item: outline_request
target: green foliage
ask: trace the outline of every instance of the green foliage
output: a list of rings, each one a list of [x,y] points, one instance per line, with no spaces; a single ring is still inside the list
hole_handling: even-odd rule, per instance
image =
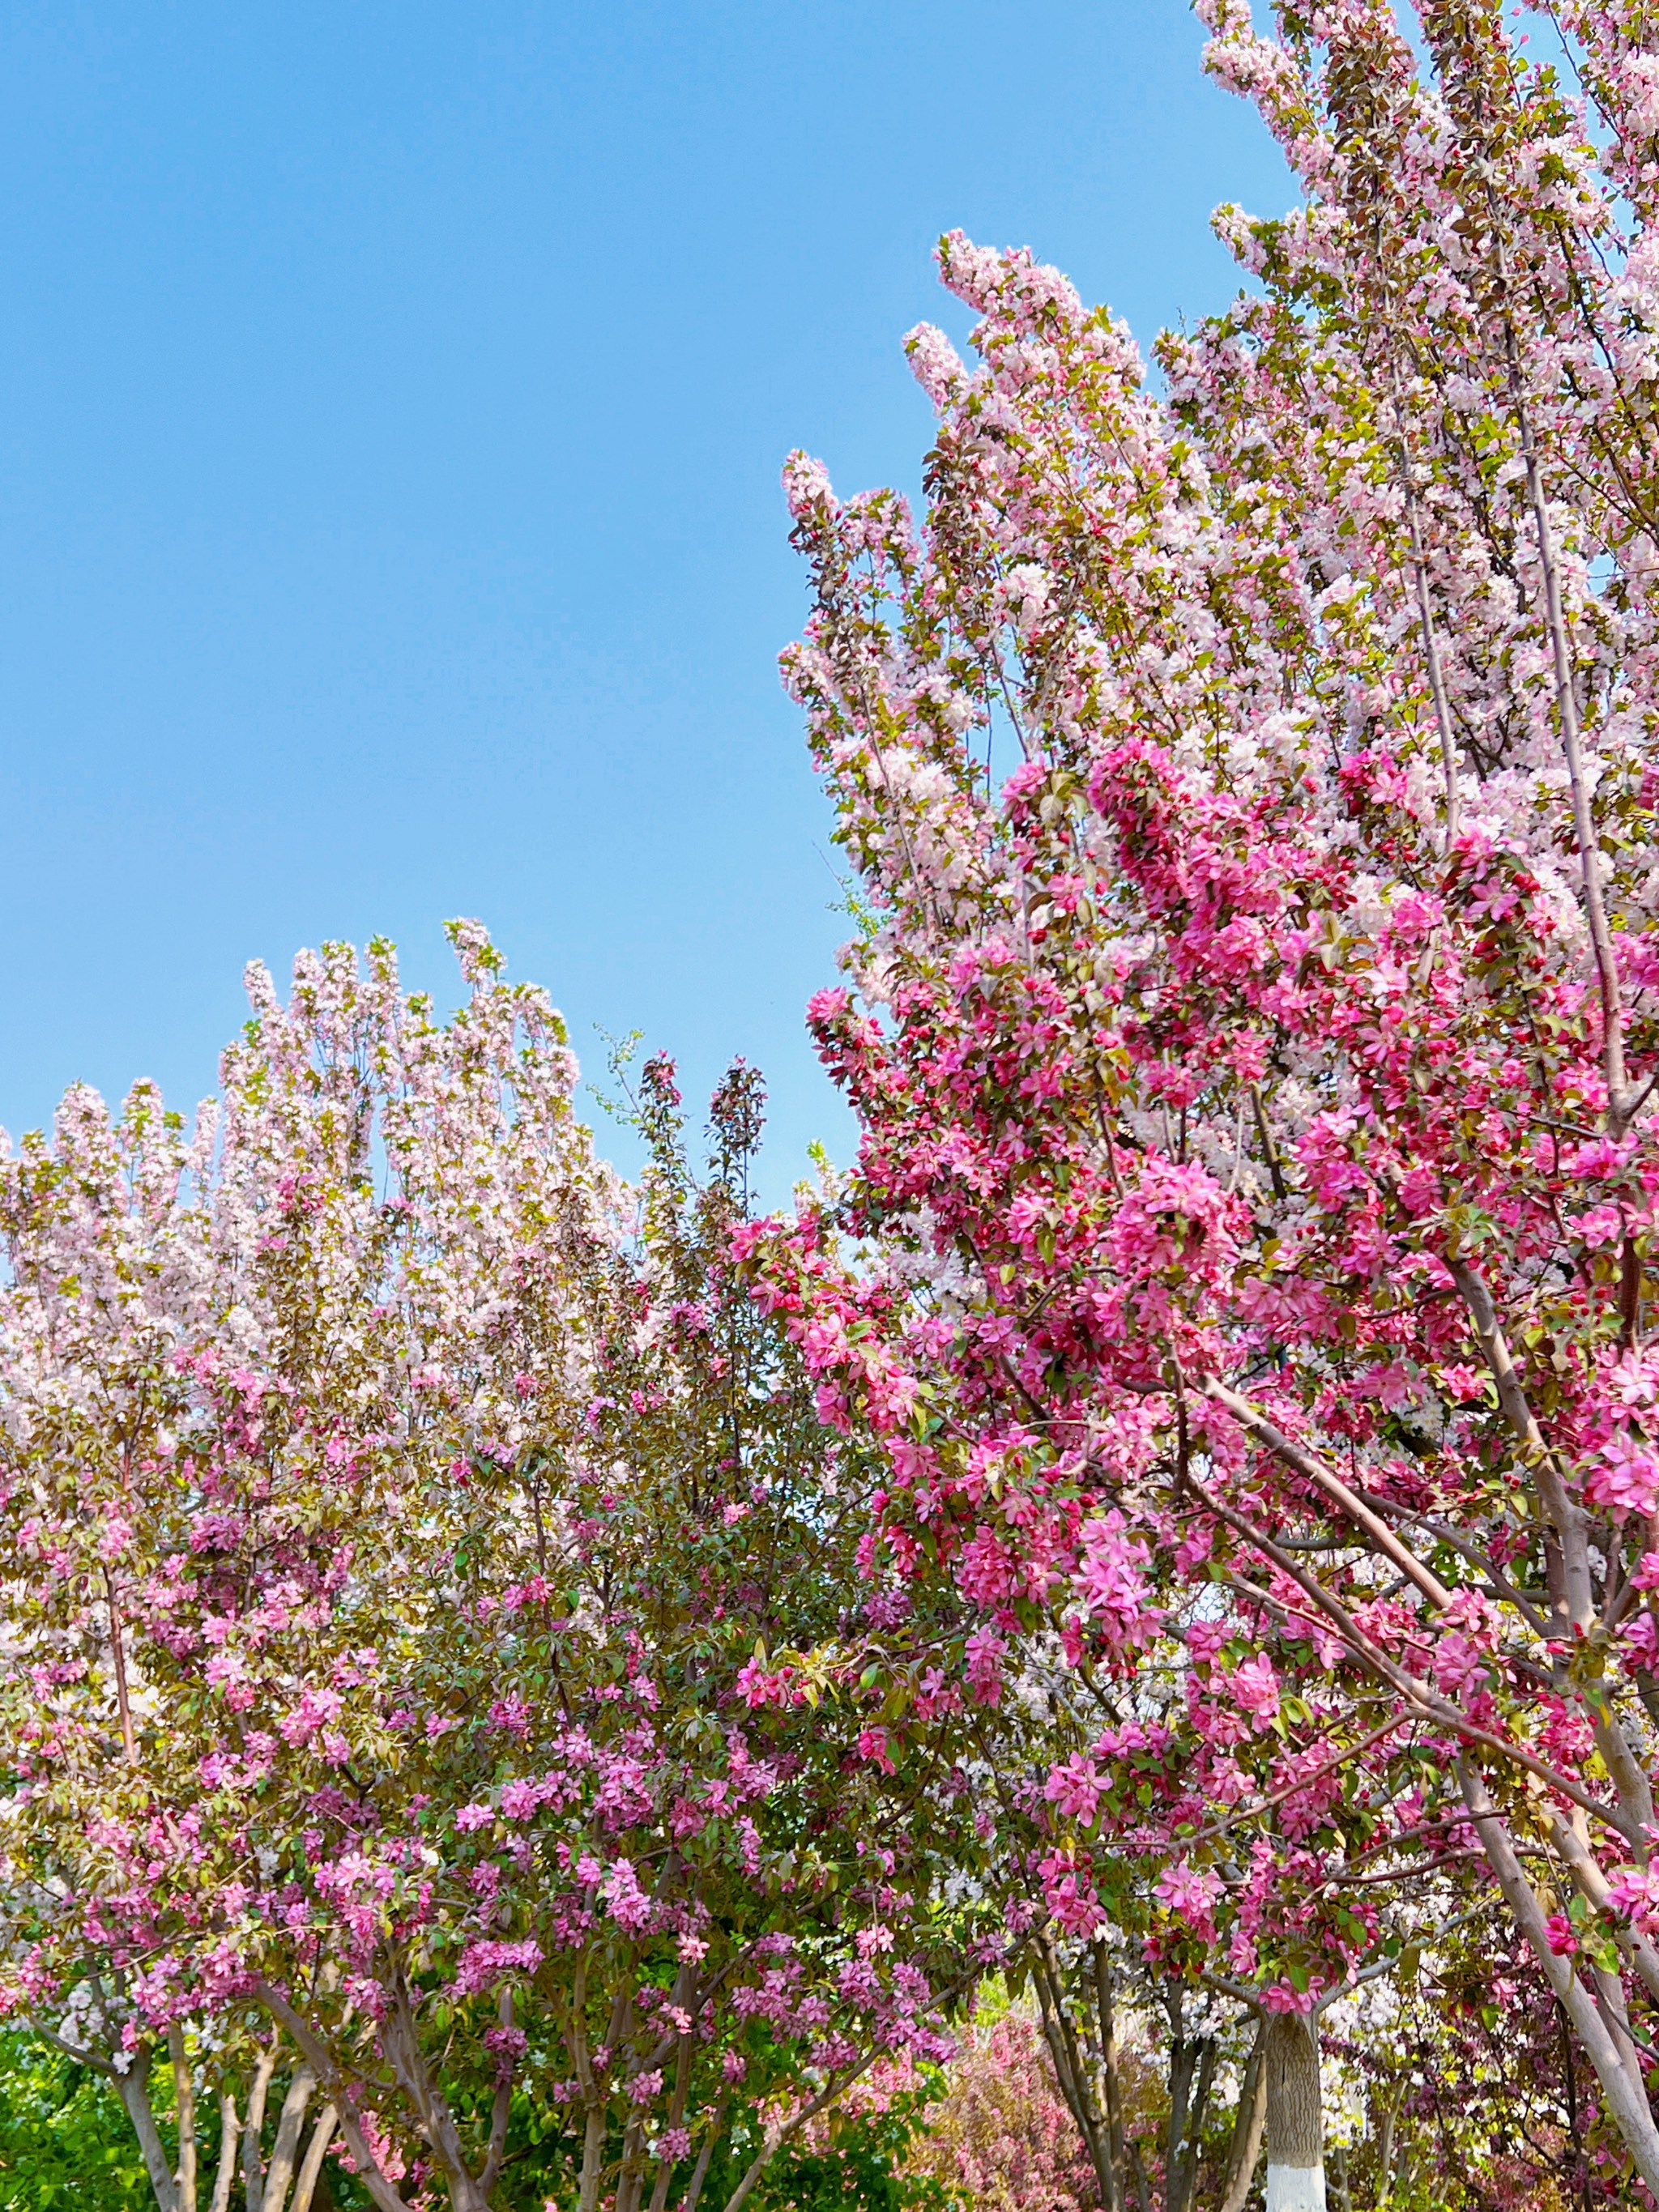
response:
[[[137,2144],[117,2094],[106,2080],[25,2033],[0,2033],[0,2207],[6,2212],[53,2212],[73,2204],[77,2212],[151,2212],[152,2198]]]
[[[908,2154],[943,2094],[945,2077],[940,2069],[927,2067],[917,2070],[915,2086],[881,2096],[873,2108],[854,2109],[833,2116],[822,2137],[805,2147],[782,2152],[756,2191],[766,2212],[956,2212],[958,2199],[931,2174],[912,2171]]]
[[[952,2201],[940,2184],[929,2176],[914,2176],[901,2169],[891,2149],[883,2145],[873,2128],[836,2150],[779,2160],[778,2174],[770,2186],[756,2193],[767,2212],[947,2212]]]
[[[915,2166],[910,2155],[946,2093],[946,2074],[940,2068],[921,2065],[855,2087],[846,2106],[811,2123],[797,2142],[781,2150],[762,2175],[749,2202],[759,2212],[967,2212],[962,2193]],[[701,2202],[704,2212],[718,2212],[738,2185],[759,2140],[760,2116],[751,2115],[751,2133],[738,2125],[721,2145],[710,2166]],[[677,2203],[691,2168],[686,2165],[669,2195]]]

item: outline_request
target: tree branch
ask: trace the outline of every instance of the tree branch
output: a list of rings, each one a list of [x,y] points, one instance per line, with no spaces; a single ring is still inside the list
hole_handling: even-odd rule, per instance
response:
[[[1292,1470],[1314,1485],[1357,1528],[1364,1532],[1372,1547],[1400,1570],[1437,1611],[1451,1603],[1451,1593],[1356,1492],[1238,1393],[1212,1376],[1200,1384],[1202,1393],[1227,1411],[1249,1434]]]

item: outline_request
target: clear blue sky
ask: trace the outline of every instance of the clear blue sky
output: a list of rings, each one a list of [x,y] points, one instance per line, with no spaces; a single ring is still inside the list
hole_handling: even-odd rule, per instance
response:
[[[804,1001],[834,970],[826,822],[774,663],[805,607],[776,480],[790,446],[818,453],[842,488],[915,480],[931,419],[897,342],[925,314],[963,329],[936,288],[929,251],[941,228],[1033,248],[1150,332],[1221,304],[1234,280],[1206,220],[1221,198],[1277,210],[1289,186],[1255,117],[1200,77],[1199,30],[1180,0],[695,0],[537,5],[523,0],[11,0],[0,34],[0,1124],[35,1126],[75,1078],[118,1096],[141,1073],[191,1104],[242,1016],[241,965],[332,936],[393,935],[412,979],[453,996],[441,918],[482,915],[520,973],[548,984],[597,1073],[595,1025],[645,1030],[702,1087],[736,1050],[765,1067],[775,1098],[770,1181],[781,1194],[815,1134],[844,1152],[847,1129],[804,1041]]]

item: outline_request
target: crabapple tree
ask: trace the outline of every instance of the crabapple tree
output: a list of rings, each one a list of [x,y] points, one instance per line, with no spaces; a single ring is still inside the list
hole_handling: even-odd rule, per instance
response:
[[[192,1131],[140,1086],[115,1121],[84,1091],[0,1164],[0,1534],[8,1654],[0,1718],[15,1786],[1,1839],[4,2010],[76,2045],[89,1990],[130,2052],[260,2019],[364,2186],[387,2212],[414,2197],[477,2212],[505,2186],[531,2115],[542,2163],[583,2209],[696,2202],[717,2149],[740,2203],[777,2147],[879,2057],[943,2051],[931,1975],[961,1982],[965,1937],[939,1885],[954,1837],[984,1850],[959,1773],[915,1757],[897,1782],[859,1683],[864,1638],[910,1608],[855,1571],[870,1476],[856,1449],[821,1429],[799,1357],[726,1263],[760,1121],[757,1079],[735,1069],[714,1102],[715,1162],[701,1182],[685,1166],[667,1064],[645,1071],[652,1165],[632,1193],[597,1161],[570,1103],[576,1073],[560,1021],[539,991],[507,983],[481,929],[454,925],[467,995],[451,1020],[402,992],[389,946],[301,957],[288,1004],[252,970],[252,1018]],[[195,2212],[196,2162],[182,2155],[151,2176],[162,2212]]]
[[[819,1378],[824,1412],[886,1435],[885,1546],[908,1579],[948,1582],[981,1613],[963,1698],[994,1697],[1023,1637],[1057,1638],[1102,1721],[1058,1789],[1046,1900],[1053,1925],[1086,1936],[1126,1853],[1157,1876],[1196,1973],[1222,1973],[1290,2019],[1387,1954],[1389,1887],[1479,1879],[1500,1898],[1580,2045],[1632,2166],[1659,2192],[1659,2142],[1646,2089],[1659,1987],[1653,1781],[1659,1682],[1659,1354],[1650,1339],[1659,1171],[1653,818],[1659,791],[1659,68],[1647,0],[1568,0],[1544,13],[1571,64],[1545,67],[1495,0],[1418,0],[1410,43],[1384,0],[1279,6],[1269,36],[1240,0],[1201,0],[1212,72],[1259,106],[1303,198],[1284,220],[1217,219],[1252,281],[1230,313],[1161,343],[1156,394],[1127,331],[1027,254],[942,242],[945,283],[979,315],[971,368],[931,328],[907,343],[939,416],[921,528],[890,493],[839,501],[820,466],[797,456],[786,486],[816,595],[808,633],[787,658],[866,915],[843,988],[814,1003],[820,1047],[860,1121],[860,1163],[843,1199],[782,1231],[760,1269]],[[1287,2149],[1268,2114],[1270,2173],[1285,2203],[1322,2199],[1316,2124]],[[1136,1683],[1156,1646],[1179,1645],[1182,1694],[1147,1729]]]

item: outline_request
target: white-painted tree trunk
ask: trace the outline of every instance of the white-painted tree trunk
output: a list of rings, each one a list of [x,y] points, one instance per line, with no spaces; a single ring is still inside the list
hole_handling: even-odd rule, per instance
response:
[[[1266,2212],[1327,2212],[1327,2200],[1322,2166],[1292,2166],[1269,2162],[1267,2172]]]
[[[1322,2118],[1317,2036],[1312,2020],[1302,2016],[1280,2014],[1268,2020],[1264,2039],[1267,2106],[1266,2127],[1267,2147],[1266,2212],[1328,2212],[1322,2154]]]

